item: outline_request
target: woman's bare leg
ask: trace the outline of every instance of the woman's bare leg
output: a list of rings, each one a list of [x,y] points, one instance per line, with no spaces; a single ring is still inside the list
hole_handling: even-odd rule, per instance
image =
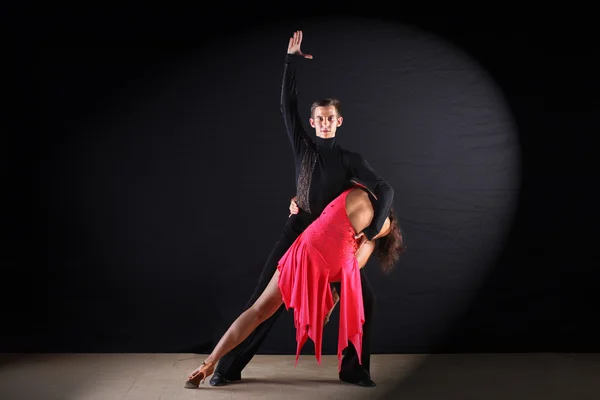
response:
[[[278,286],[280,271],[277,269],[266,288],[254,304],[237,318],[223,336],[215,347],[211,354],[205,359],[205,363],[211,365],[216,365],[220,358],[239,344],[261,323],[273,315],[283,302]],[[197,375],[201,367],[199,367],[190,375],[190,379]]]

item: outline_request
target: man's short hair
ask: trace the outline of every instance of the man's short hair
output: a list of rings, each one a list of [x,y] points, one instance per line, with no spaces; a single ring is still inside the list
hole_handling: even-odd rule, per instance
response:
[[[318,107],[324,107],[335,106],[338,117],[342,117],[341,108],[341,104],[339,99],[335,98],[327,98],[317,101],[315,101],[311,106],[311,117],[314,116],[314,110]]]

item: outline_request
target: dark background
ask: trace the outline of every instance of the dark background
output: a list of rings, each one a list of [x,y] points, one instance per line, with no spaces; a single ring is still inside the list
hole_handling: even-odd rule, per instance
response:
[[[284,224],[293,189],[291,156],[278,109],[281,68],[288,37],[296,29],[305,29],[305,50],[339,62],[347,69],[308,65],[301,106],[330,90],[347,98],[349,117],[339,135],[342,144],[361,152],[394,186],[410,250],[393,275],[385,277],[370,263],[369,276],[378,298],[373,353],[415,352],[598,351],[596,318],[599,283],[594,227],[596,200],[595,147],[591,145],[598,114],[598,81],[593,72],[592,52],[585,47],[585,31],[575,35],[573,28],[550,35],[536,18],[504,16],[495,21],[477,16],[399,16],[382,8],[370,14],[354,8],[319,10],[320,24],[304,20],[317,11],[309,8],[293,14],[271,7],[215,9],[205,10],[116,8],[76,9],[67,7],[20,13],[10,24],[16,55],[7,59],[11,74],[5,77],[13,91],[7,91],[5,155],[5,244],[2,286],[2,336],[0,351],[91,352],[209,352],[252,293],[263,263]],[[497,84],[513,123],[516,143],[501,141],[490,147],[468,173],[458,168],[435,170],[434,158],[447,167],[469,153],[468,147],[452,147],[452,134],[469,132],[476,110],[448,129],[450,136],[441,143],[444,109],[408,108],[411,102],[439,94],[434,87],[421,88],[410,74],[399,74],[397,85],[410,83],[416,97],[391,97],[385,72],[381,70],[381,86],[345,92],[349,82],[361,82],[362,67],[377,73],[377,63],[395,55],[414,67],[425,53],[403,56],[361,35],[365,28],[338,30],[342,16],[383,18],[388,23],[434,34],[461,49]],[[423,190],[449,186],[467,188],[485,181],[487,170],[492,181],[501,175],[502,193],[489,194],[489,209],[478,209],[459,235],[457,213],[444,211],[450,203],[463,212],[473,204],[468,194]],[[293,325],[289,313],[283,316],[262,348],[265,353],[295,353]],[[516,154],[519,158],[505,163],[518,172],[518,180],[494,170],[486,157]],[[494,131],[511,132],[504,117],[494,120],[493,106],[486,120]],[[338,42],[313,42],[303,22],[326,37],[329,32]],[[334,351],[337,319],[326,331],[326,352]],[[411,155],[409,143],[430,144],[433,150]],[[403,133],[395,143],[385,136],[393,127]],[[427,137],[427,128],[433,119],[439,136]],[[449,218],[456,230],[444,237]],[[344,42],[344,32],[361,43]],[[447,247],[453,243],[462,246],[459,252]],[[353,51],[370,47],[370,55]],[[463,101],[468,91],[455,95]],[[442,178],[466,177],[453,182]]]

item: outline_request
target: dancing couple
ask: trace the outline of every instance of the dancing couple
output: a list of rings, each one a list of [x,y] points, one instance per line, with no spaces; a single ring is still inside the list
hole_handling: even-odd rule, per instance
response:
[[[249,362],[282,311],[293,308],[297,343],[296,364],[302,348],[308,338],[314,342],[316,359],[320,364],[323,327],[339,298],[338,371],[340,380],[364,386],[376,386],[370,376],[370,329],[374,296],[363,269],[372,254],[376,254],[384,271],[390,271],[404,249],[403,239],[392,205],[394,192],[388,182],[375,172],[359,154],[342,148],[336,143],[335,135],[343,120],[339,99],[328,98],[312,104],[309,122],[315,133],[314,139],[308,135],[300,119],[297,105],[296,64],[313,59],[312,55],[301,52],[302,31],[296,31],[290,39],[285,60],[280,104],[285,126],[294,154],[297,192],[290,209],[297,210],[290,215],[281,235],[267,260],[255,291],[244,311],[233,323],[204,362],[189,375],[185,387],[196,388],[214,373],[210,384],[217,387],[241,379],[241,371]]]

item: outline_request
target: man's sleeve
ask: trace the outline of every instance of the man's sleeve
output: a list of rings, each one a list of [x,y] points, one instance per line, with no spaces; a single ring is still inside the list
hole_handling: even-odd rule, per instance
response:
[[[370,240],[380,232],[386,219],[389,215],[393,203],[394,191],[390,184],[385,179],[375,172],[365,159],[354,152],[351,157],[351,169],[355,176],[374,190],[377,199],[373,199],[372,203],[374,208],[374,216],[370,225],[363,230],[366,237]]]
[[[302,153],[306,148],[307,142],[311,140],[307,134],[301,121],[298,109],[296,81],[295,72],[295,63],[297,59],[302,59],[302,57],[286,53],[281,91],[280,108],[284,122],[286,131],[296,157],[300,157]]]

